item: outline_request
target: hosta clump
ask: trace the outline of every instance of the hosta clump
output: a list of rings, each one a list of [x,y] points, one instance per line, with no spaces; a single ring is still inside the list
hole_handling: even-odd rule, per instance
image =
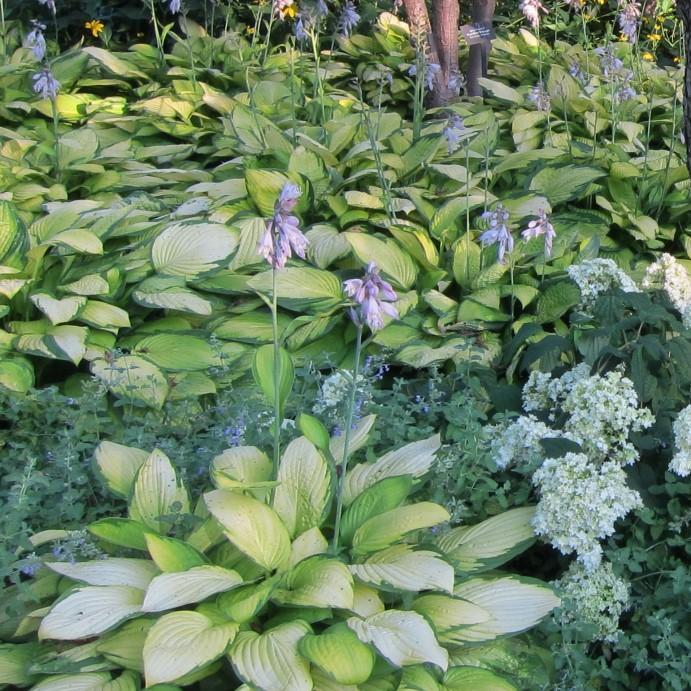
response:
[[[428,530],[448,520],[447,510],[431,502],[414,502],[409,498],[429,469],[441,444],[438,434],[388,452],[373,461],[356,464],[346,473],[339,553],[331,546],[336,462],[342,451],[343,438],[317,434],[313,418],[309,436],[323,442],[318,446],[301,436],[286,447],[274,482],[270,458],[256,447],[236,446],[216,457],[210,467],[214,488],[192,503],[165,454],[103,442],[95,460],[110,489],[129,498],[128,517],[103,518],[87,527],[108,556],[74,563],[55,560],[44,544],[66,536],[63,530],[34,535],[36,551],[46,550],[32,584],[37,608],[14,621],[15,643],[0,646],[0,683],[47,688],[139,688],[141,674],[147,687],[170,682],[182,687],[217,673],[226,688],[287,689],[394,688],[399,682],[451,689],[517,688],[499,672],[533,674],[518,661],[531,646],[493,649],[495,639],[524,631],[538,622],[560,602],[549,586],[534,580],[492,571],[534,542],[531,506],[510,511],[473,526],[464,526],[436,535]],[[351,453],[363,447],[375,418],[362,419],[351,432]],[[471,654],[477,642],[484,642],[483,655]]]

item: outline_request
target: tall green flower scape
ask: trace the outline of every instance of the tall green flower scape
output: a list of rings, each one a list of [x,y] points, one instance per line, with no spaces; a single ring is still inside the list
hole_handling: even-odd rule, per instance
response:
[[[23,4],[0,0],[0,499],[0,688],[46,691],[447,691],[686,690],[691,666],[691,182],[691,104],[684,46],[691,40],[689,3],[594,0],[461,4],[455,0],[122,0],[31,0]]]

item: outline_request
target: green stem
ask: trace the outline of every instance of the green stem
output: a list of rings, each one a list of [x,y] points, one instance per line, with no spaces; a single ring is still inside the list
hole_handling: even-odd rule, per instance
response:
[[[161,68],[164,69],[165,65],[165,58],[163,49],[163,45],[159,29],[156,13],[154,0],[150,0],[151,15],[157,44],[161,63]]]
[[[281,367],[279,338],[277,314],[277,270],[274,266],[272,269],[272,299],[271,308],[273,343],[274,381],[274,418],[273,441],[273,466],[272,479],[277,478],[280,459],[280,435],[282,420],[281,416],[280,395]]]
[[[4,9],[4,0],[0,0],[0,29],[2,41],[2,50],[3,56],[7,56],[6,38],[7,34],[6,33],[5,14]]]
[[[56,101],[57,97],[56,95],[51,101],[53,121],[53,125],[55,144],[55,175],[58,185],[61,181],[60,155],[59,128],[59,115]]]
[[[346,415],[344,435],[344,443],[343,454],[340,466],[340,474],[337,493],[337,501],[332,550],[334,554],[338,553],[341,517],[343,508],[343,498],[349,451],[350,440],[356,394],[359,374],[359,369],[362,346],[362,336],[363,328],[361,324],[357,324],[355,355],[353,370],[353,378]]]
[[[272,7],[270,12],[270,16],[267,33],[265,46],[261,64],[262,68],[265,63],[268,56],[269,49],[272,29],[274,20],[274,12]]]

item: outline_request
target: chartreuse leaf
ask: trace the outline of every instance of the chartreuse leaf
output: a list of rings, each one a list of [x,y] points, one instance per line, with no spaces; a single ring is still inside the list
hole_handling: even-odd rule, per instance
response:
[[[162,518],[175,513],[189,513],[189,500],[185,488],[179,484],[174,468],[165,454],[156,448],[140,468],[137,474],[129,507],[129,513],[131,518],[140,522],[155,531],[161,533],[165,532],[167,523]]]
[[[410,443],[398,449],[389,452],[373,463],[359,464],[351,469],[348,473],[345,480],[344,501],[346,506],[350,505],[359,494],[383,478],[404,475],[410,475],[416,478],[423,476],[430,468],[434,460],[435,455],[441,444],[440,436],[436,434],[426,439]]]
[[[339,623],[328,628],[319,635],[307,634],[300,641],[298,647],[300,654],[312,663],[316,665],[337,682],[351,685],[363,683],[369,678],[373,670],[376,657],[371,648],[360,641],[353,631],[349,629],[345,623]]]
[[[24,643],[22,644],[0,644],[0,685],[27,686],[32,682],[32,677],[27,670],[40,649],[37,643]]]
[[[146,594],[142,607],[142,611],[149,612],[157,612],[175,608],[188,604],[201,601],[215,594],[229,590],[241,584],[244,580],[236,571],[218,566],[203,565],[190,568],[182,572],[164,573],[154,578],[149,585]]]
[[[90,586],[74,589],[55,603],[41,623],[38,633],[39,639],[78,640],[95,636],[106,631],[141,611],[144,595],[142,590],[128,586],[116,585],[112,586]]]
[[[368,415],[357,422],[354,428],[351,432],[350,438],[348,443],[349,447],[349,455],[362,448],[365,444],[376,419],[376,415]],[[345,443],[345,435],[341,434],[331,438],[329,446],[331,454],[339,465],[342,461]]]
[[[160,369],[150,362],[138,356],[124,355],[108,361],[104,359],[96,359],[91,364],[91,369],[94,375],[103,381],[112,393],[121,398],[136,404],[161,408],[168,393],[168,383]]]
[[[191,278],[215,269],[232,254],[238,243],[236,234],[223,225],[208,223],[181,223],[172,224],[163,230],[154,240],[151,250],[151,260],[154,267],[161,274]]]
[[[261,488],[269,485],[272,472],[272,462],[265,453],[256,447],[250,446],[239,446],[227,449],[221,454],[215,457],[212,462],[210,471],[212,479],[217,488],[222,489],[237,490]],[[251,492],[260,499],[265,493],[261,492]]]
[[[468,289],[472,287],[474,282],[480,274],[481,268],[481,251],[480,246],[473,241],[471,235],[467,233],[457,241],[454,247],[452,269],[455,280],[463,289]]]
[[[453,567],[431,551],[414,551],[409,545],[397,544],[371,555],[362,563],[350,565],[349,568],[352,574],[362,581],[376,586],[416,592],[424,590],[443,590],[449,592],[453,591],[454,575]]]
[[[441,687],[432,671],[421,665],[413,665],[403,669],[401,676],[401,682],[395,691],[441,691]]]
[[[357,529],[368,519],[398,506],[406,499],[413,486],[413,477],[409,475],[401,475],[396,477],[386,478],[374,484],[359,495],[345,512],[341,520],[341,535],[343,540],[349,542]]]
[[[449,520],[449,513],[441,506],[431,502],[419,502],[415,504],[396,508],[373,517],[368,520],[356,530],[352,540],[354,554],[365,554],[386,548],[396,542],[402,537],[412,531],[430,527]]]
[[[560,600],[549,586],[536,580],[514,576],[496,578],[478,576],[458,584],[454,591],[454,595],[469,601],[487,611],[491,618],[487,621],[460,629],[455,634],[455,639],[471,642],[491,640],[499,636],[515,634],[531,628],[556,607],[560,605]]]
[[[141,559],[107,557],[109,558],[83,562],[46,562],[46,566],[55,572],[74,580],[81,581],[90,585],[104,586],[111,585],[123,585],[145,590],[151,581],[160,571],[152,561]]]
[[[113,680],[108,672],[90,672],[78,674],[68,674],[52,676],[31,687],[40,691],[139,691],[138,677],[133,672],[127,671],[117,678]]]
[[[495,568],[508,561],[528,548],[535,542],[536,538],[531,522],[536,508],[528,506],[510,510],[486,520],[474,526],[454,528],[436,540],[436,544],[450,562],[459,570],[465,573],[472,573]]]
[[[184,371],[203,370],[221,365],[221,360],[218,354],[210,344],[201,338],[184,334],[171,334],[161,333],[143,338],[136,345],[134,352],[152,362],[159,367],[165,370]]]
[[[448,670],[443,680],[443,689],[450,691],[518,691],[518,687],[515,686],[502,677],[496,674],[490,670],[479,667],[465,666],[466,667],[455,667]]]
[[[279,384],[278,390],[279,398],[279,404],[282,409],[292,388],[294,380],[294,366],[290,354],[281,347],[278,352],[278,362],[275,363],[274,346],[267,344],[256,349],[252,369],[255,381],[270,404],[275,405],[275,379],[278,374]]]
[[[284,605],[312,607],[331,607],[349,609],[353,606],[353,579],[347,567],[339,560],[316,556],[302,561],[289,572],[282,587],[276,590],[271,598]]]
[[[17,269],[23,268],[27,260],[26,254],[29,248],[29,236],[25,226],[19,217],[13,204],[5,200],[0,200],[0,264]]]
[[[298,642],[307,634],[312,632],[309,625],[301,619],[277,626],[261,634],[250,631],[242,631],[237,637],[230,651],[230,659],[239,676],[253,686],[270,691],[312,691],[313,682],[309,672],[309,662],[298,653]]]
[[[22,357],[15,357],[10,359],[5,359],[0,362],[0,385],[12,391],[20,393],[24,393],[30,389],[34,383],[34,374],[33,367],[27,359]]]
[[[149,457],[149,453],[140,449],[108,441],[102,441],[95,450],[94,457],[98,469],[105,480],[109,490],[125,498],[129,497],[137,473],[139,469]]]
[[[241,624],[252,620],[265,607],[278,583],[278,577],[270,577],[257,584],[242,586],[219,595],[217,599],[216,604],[220,611],[230,619]]]
[[[143,651],[145,677],[147,686],[174,681],[208,664],[221,657],[238,632],[239,626],[233,622],[217,625],[207,617],[197,612],[183,611],[163,615],[148,632]]]
[[[142,652],[148,631],[154,623],[154,620],[147,618],[138,618],[126,622],[114,632],[107,635],[98,642],[96,652],[111,662],[123,668],[143,672],[144,668]]]
[[[286,448],[281,459],[277,479],[279,483],[274,492],[273,508],[283,522],[292,538],[312,528],[320,526],[330,505],[332,486],[331,472],[325,459],[315,446],[303,436],[292,441]]]
[[[452,643],[456,642],[454,635],[455,630],[461,628],[489,621],[491,617],[490,613],[481,607],[463,599],[441,594],[434,593],[421,596],[413,601],[412,608],[432,623],[441,643]]]
[[[130,327],[129,315],[124,309],[101,301],[92,300],[88,300],[86,304],[81,310],[78,316],[78,320],[93,326],[115,332],[122,327]]]
[[[262,567],[270,571],[278,568],[286,562],[290,555],[290,537],[288,531],[277,514],[269,507],[254,498],[223,490],[214,490],[204,495],[205,502],[210,512],[224,528],[227,537],[235,546]]]
[[[569,164],[556,167],[542,167],[533,177],[529,185],[529,189],[545,196],[553,206],[578,197],[593,181],[605,176],[606,172],[598,168]]]
[[[313,528],[306,531],[294,539],[291,545],[291,553],[289,561],[288,568],[292,568],[303,560],[315,555],[327,553],[328,547],[328,542],[324,536],[318,528]]]
[[[311,415],[304,413],[300,413],[297,420],[298,427],[305,437],[321,451],[324,452],[329,449],[330,438],[326,429],[319,419]]]
[[[34,304],[42,313],[46,315],[52,324],[56,325],[68,322],[73,319],[86,304],[88,300],[84,297],[78,296],[73,296],[57,299],[46,293],[35,293],[31,295],[31,300]]]
[[[149,532],[145,537],[147,548],[158,569],[163,572],[175,572],[184,571],[196,566],[201,566],[207,563],[203,555],[193,547],[183,541]]]
[[[365,233],[347,232],[345,236],[357,257],[362,263],[367,264],[374,262],[387,279],[391,280],[395,288],[409,290],[413,285],[417,275],[417,268],[412,258],[395,241],[388,239],[384,241]]]
[[[145,536],[148,531],[145,525],[135,520],[123,518],[107,518],[94,522],[88,526],[87,530],[95,536],[112,544],[132,549],[143,550],[147,550]]]
[[[252,169],[247,169],[245,173],[245,181],[248,193],[263,216],[273,216],[274,206],[282,188],[288,182],[289,178],[285,175],[276,171]]]
[[[448,652],[440,646],[430,625],[422,616],[414,612],[391,609],[371,616],[363,620],[356,617],[349,618],[346,623],[364,644],[372,643],[385,658],[396,667],[400,667],[428,662],[436,665],[445,670],[448,664]]]

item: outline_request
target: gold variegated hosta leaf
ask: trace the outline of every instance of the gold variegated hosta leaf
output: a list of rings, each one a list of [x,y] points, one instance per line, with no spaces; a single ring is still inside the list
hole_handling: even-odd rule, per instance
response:
[[[444,677],[443,684],[444,691],[519,691],[517,687],[499,675],[488,669],[484,669],[480,667],[465,666],[450,668]]]
[[[411,607],[433,624],[440,643],[456,643],[455,630],[477,624],[481,624],[490,620],[491,616],[489,612],[475,604],[463,599],[441,594],[427,594],[415,599]]]
[[[429,469],[441,444],[440,436],[436,434],[429,438],[408,444],[400,448],[387,453],[375,462],[356,465],[346,475],[344,494],[344,502],[346,506],[350,505],[355,498],[367,488],[384,478],[402,475],[411,475],[416,478],[422,477]]]
[[[40,639],[73,640],[85,639],[103,633],[128,618],[140,612],[144,597],[144,591],[128,586],[116,585],[114,586],[88,586],[71,591],[53,605],[39,627],[38,635]]]
[[[368,415],[358,421],[351,433],[349,441],[349,456],[364,446],[376,419],[376,415]],[[345,443],[345,436],[341,434],[330,439],[330,451],[332,456],[339,465],[342,461]]]
[[[285,449],[280,464],[277,479],[279,483],[274,493],[273,508],[281,518],[292,538],[312,528],[320,527],[331,502],[332,476],[328,464],[317,448],[303,436],[292,441]]]
[[[256,499],[238,493],[221,490],[215,490],[204,495],[204,500],[210,512],[223,527],[227,536],[234,545],[262,567],[271,571],[285,565],[290,557],[290,537],[288,531],[279,517],[272,509]]]
[[[364,620],[356,617],[349,618],[346,623],[356,634],[363,643],[371,643],[393,666],[400,667],[429,662],[446,670],[448,663],[448,652],[440,646],[430,625],[422,616],[414,612],[391,609],[371,616]]]
[[[71,674],[55,675],[41,681],[32,688],[41,691],[139,691],[138,677],[134,672],[126,671],[115,679],[111,679],[111,675],[107,672],[89,672],[78,674]]]
[[[311,691],[313,687],[308,661],[299,654],[298,645],[303,636],[312,632],[309,625],[301,620],[279,625],[261,634],[250,631],[240,632],[230,650],[230,659],[238,675],[252,685],[265,691]]]
[[[207,564],[207,560],[197,549],[181,540],[159,535],[155,533],[149,533],[144,536],[146,541],[146,546],[156,566],[163,572],[175,572],[184,571],[193,567]]]
[[[153,561],[142,559],[108,557],[108,558],[82,562],[45,562],[46,566],[55,572],[74,580],[97,586],[119,585],[130,586],[145,591],[153,578],[160,573]]]
[[[103,381],[113,394],[132,403],[161,408],[168,394],[169,388],[167,380],[159,368],[152,363],[138,356],[130,355],[123,355],[108,360],[104,359],[93,360],[91,364],[91,370],[94,375]]]
[[[291,553],[288,568],[291,568],[304,560],[312,556],[325,553],[328,549],[328,541],[317,527],[306,531],[294,539],[291,545]]]
[[[73,319],[86,304],[88,300],[84,297],[74,296],[58,299],[46,293],[36,293],[31,296],[31,300],[38,309],[45,314],[53,325],[56,325],[68,322]]]
[[[272,462],[265,453],[256,447],[252,446],[237,446],[226,450],[214,458],[211,465],[211,477],[215,485],[220,489],[234,489],[251,488],[258,483],[270,482],[272,469]],[[229,485],[228,480],[234,481]]]
[[[182,513],[189,513],[190,508],[187,492],[184,487],[179,484],[174,468],[165,454],[156,448],[141,466],[136,477],[132,496],[129,506],[129,513],[131,518],[140,522],[156,532],[164,532],[168,523],[161,518],[177,512]]]
[[[95,462],[109,489],[120,496],[128,498],[135,480],[137,472],[149,456],[149,452],[135,448],[108,441],[102,441],[97,447],[94,453]]]
[[[416,592],[427,590],[443,590],[451,593],[454,583],[454,568],[434,552],[421,550],[415,552],[409,545],[397,544],[369,556],[363,563],[349,565],[350,572],[363,582],[378,586]]]
[[[36,643],[28,643],[16,644],[6,643],[0,645],[0,685],[28,686],[32,680],[32,676],[29,672],[29,667],[39,652],[39,645]]]
[[[366,618],[370,616],[385,611],[385,606],[378,590],[370,586],[360,582],[356,579],[354,582],[352,611],[362,618]]]
[[[143,673],[144,667],[142,653],[147,634],[154,623],[153,619],[143,617],[127,621],[115,631],[104,636],[97,642],[95,651],[119,667],[130,669]]]
[[[340,561],[320,556],[316,556],[301,562],[289,572],[282,588],[276,590],[273,596],[274,600],[286,605],[312,607],[329,607],[349,609],[353,607],[353,579],[345,564]]]
[[[201,601],[215,594],[229,590],[242,584],[243,579],[236,571],[213,565],[203,565],[190,568],[184,571],[161,574],[154,578],[149,585],[141,609],[145,612],[157,612],[176,608],[188,604]]]
[[[189,611],[183,611],[163,615],[149,631],[143,648],[144,669],[147,686],[175,681],[188,674],[221,657],[238,632],[239,626],[233,622],[218,625],[201,613]]]

